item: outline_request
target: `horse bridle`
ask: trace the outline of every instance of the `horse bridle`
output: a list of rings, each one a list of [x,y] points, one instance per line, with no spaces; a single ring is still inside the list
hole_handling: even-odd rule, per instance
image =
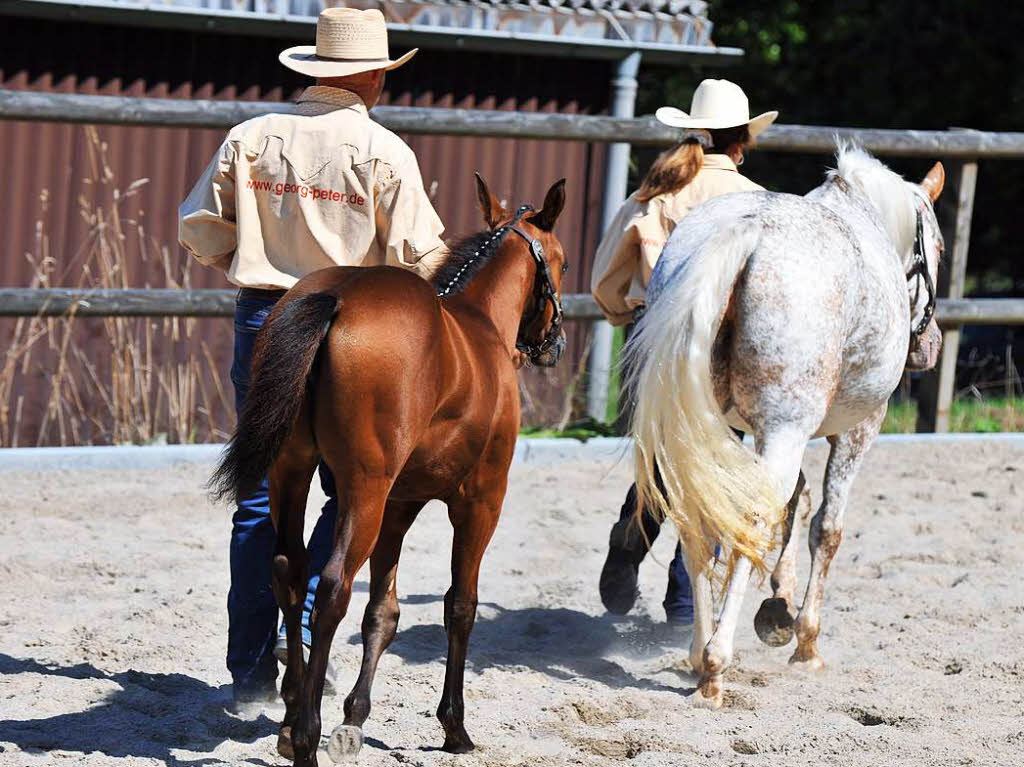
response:
[[[511,222],[505,227],[520,236],[526,241],[537,268],[534,285],[535,306],[534,311],[528,319],[524,317],[520,327],[520,336],[517,336],[516,349],[525,354],[531,359],[539,358],[553,348],[558,342],[563,321],[563,309],[548,266],[542,244],[539,240],[531,237],[516,225],[527,212],[535,212],[535,208],[529,205],[521,205],[517,211]],[[536,344],[527,343],[521,336],[522,328],[528,327],[541,317],[548,302],[552,305],[553,316],[549,327],[543,338]]]
[[[934,284],[928,269],[927,261],[924,251],[924,238],[922,212],[918,209],[916,213],[916,230],[911,267],[906,276],[909,283],[914,277],[919,277],[923,280],[928,295],[928,299],[924,309],[924,315],[916,327],[912,328],[911,332],[914,339],[919,339],[926,329],[934,314],[936,303],[936,293]],[[913,306],[917,303],[920,291],[920,282],[913,300]]]

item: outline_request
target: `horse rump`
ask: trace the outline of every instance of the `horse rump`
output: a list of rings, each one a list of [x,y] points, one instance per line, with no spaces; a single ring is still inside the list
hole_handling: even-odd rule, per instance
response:
[[[269,316],[256,339],[251,374],[251,384],[244,400],[235,430],[209,483],[213,498],[237,500],[258,487],[278,454],[298,415],[317,353],[338,310],[339,297],[319,292],[292,299],[285,297]]]
[[[647,508],[659,518],[670,518],[678,529],[690,563],[704,567],[713,560],[716,541],[736,555],[748,557],[756,569],[764,571],[764,556],[769,550],[784,507],[774,480],[758,457],[735,437],[715,396],[712,374],[713,344],[735,284],[762,235],[757,222],[741,220],[719,227],[708,227],[708,236],[694,236],[681,225],[669,242],[662,260],[671,252],[678,268],[658,274],[657,268],[652,286],[660,276],[662,283],[624,350],[625,365],[636,372],[627,383],[627,393],[634,405],[630,431],[634,439],[638,510]]]

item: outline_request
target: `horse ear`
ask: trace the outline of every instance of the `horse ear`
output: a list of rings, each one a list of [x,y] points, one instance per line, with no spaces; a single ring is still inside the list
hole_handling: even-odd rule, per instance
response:
[[[484,179],[478,172],[474,172],[476,183],[478,199],[478,203],[485,221],[490,228],[494,229],[503,219],[507,217],[507,213],[501,204],[497,199],[490,191]]]
[[[937,162],[931,169],[922,181],[921,185],[934,203],[940,195],[943,189],[945,178],[944,168],[941,162]]]
[[[542,210],[530,218],[530,223],[545,231],[552,231],[565,203],[565,189],[566,179],[562,178],[551,187],[547,192]]]

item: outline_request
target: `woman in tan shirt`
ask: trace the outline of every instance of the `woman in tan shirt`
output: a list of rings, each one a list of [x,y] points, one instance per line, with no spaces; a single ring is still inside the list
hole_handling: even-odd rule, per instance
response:
[[[713,197],[730,193],[764,189],[737,172],[756,135],[771,125],[778,115],[774,110],[750,119],[747,98],[738,86],[725,80],[704,80],[695,91],[690,114],[665,106],[656,113],[660,122],[688,130],[680,143],[662,153],[650,168],[639,189],[626,199],[610,226],[596,253],[591,286],[593,295],[611,325],[630,325],[644,308],[646,290],[656,262],[676,225],[691,209]],[[650,513],[643,513],[643,534],[631,521],[636,505],[635,484],[629,491],[610,536],[609,552],[598,583],[603,604],[611,613],[626,614],[638,597],[637,578],[639,565],[660,529],[660,523]],[[664,605],[669,622],[685,625],[693,622],[692,594],[679,545],[669,571],[669,581]]]

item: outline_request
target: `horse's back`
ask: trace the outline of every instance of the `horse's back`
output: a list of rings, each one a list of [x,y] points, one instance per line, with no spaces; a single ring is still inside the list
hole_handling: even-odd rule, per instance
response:
[[[816,433],[833,433],[851,426],[886,399],[903,365],[894,330],[899,323],[897,284],[891,278],[891,255],[876,231],[816,200],[789,194],[756,192],[721,196],[695,209],[674,231],[651,280],[657,294],[682,275],[688,260],[711,243],[746,233],[750,252],[723,310],[723,322],[716,350],[716,392],[736,426],[754,427],[782,418],[807,424]]]
[[[315,381],[316,402],[333,425],[317,431],[317,439],[337,443],[324,454],[345,455],[382,447],[389,475],[399,474],[395,492],[401,497],[408,486],[440,492],[456,477],[463,475],[476,463],[491,434],[495,419],[509,411],[509,394],[513,407],[518,405],[515,373],[507,353],[499,360],[500,343],[481,329],[475,317],[463,318],[445,310],[430,284],[408,271],[390,267],[337,267],[314,273],[293,287],[304,293],[323,292],[338,296],[338,310],[322,348]]]

